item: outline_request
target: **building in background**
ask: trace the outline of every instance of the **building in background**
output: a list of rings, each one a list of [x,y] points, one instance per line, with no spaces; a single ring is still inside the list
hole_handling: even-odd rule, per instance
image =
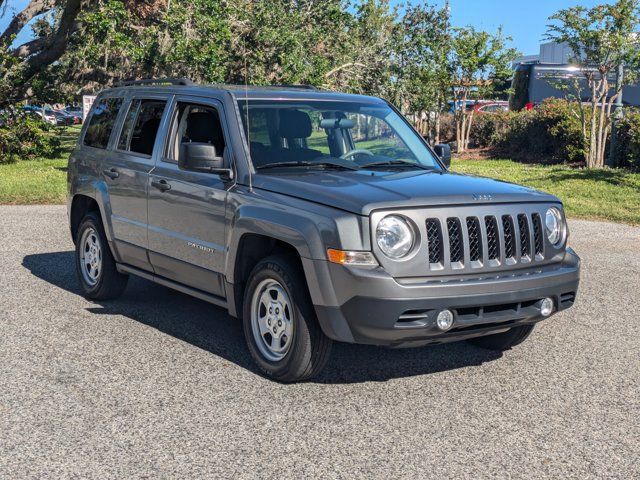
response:
[[[569,45],[565,43],[547,42],[540,45],[540,49],[538,54],[520,56],[513,61],[513,67],[515,68],[519,65],[525,63],[533,63],[535,62],[547,64],[568,64],[573,56],[573,53]]]

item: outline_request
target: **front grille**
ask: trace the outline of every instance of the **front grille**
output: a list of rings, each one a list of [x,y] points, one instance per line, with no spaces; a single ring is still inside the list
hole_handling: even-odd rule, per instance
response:
[[[475,269],[485,266],[494,267],[501,265],[513,265],[520,262],[542,261],[544,257],[544,239],[540,215],[536,213],[511,214],[483,216],[447,217],[446,219],[430,218],[426,220],[429,263],[442,265],[438,268]],[[448,245],[448,259],[446,255]],[[469,266],[464,264],[470,262]]]
[[[450,262],[462,262],[464,257],[462,232],[459,218],[447,218],[447,227],[449,239],[450,255]]]

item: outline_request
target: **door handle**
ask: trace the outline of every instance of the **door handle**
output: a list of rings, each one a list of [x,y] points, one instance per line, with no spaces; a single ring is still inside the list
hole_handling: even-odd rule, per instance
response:
[[[103,170],[104,175],[112,179],[115,179],[119,177],[119,172],[114,168],[110,168],[112,169]]]
[[[162,179],[160,180],[152,180],[151,184],[153,187],[158,189],[163,192],[171,189],[171,186],[166,180]]]

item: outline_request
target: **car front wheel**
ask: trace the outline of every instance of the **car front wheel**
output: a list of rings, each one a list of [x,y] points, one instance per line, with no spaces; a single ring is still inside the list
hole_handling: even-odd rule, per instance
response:
[[[90,212],[81,220],[76,237],[76,270],[84,296],[93,300],[106,300],[115,298],[121,295],[125,288],[129,277],[117,271],[116,264],[108,245],[100,217],[94,212]]]
[[[329,358],[332,342],[322,331],[317,321],[302,271],[293,259],[283,256],[273,256],[260,261],[252,271],[245,291],[243,310],[243,325],[245,337],[250,353],[263,374],[278,381],[287,382],[303,381],[313,377],[319,373]]]

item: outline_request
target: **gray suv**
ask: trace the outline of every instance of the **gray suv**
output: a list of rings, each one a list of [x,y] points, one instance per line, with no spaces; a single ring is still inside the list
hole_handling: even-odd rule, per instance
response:
[[[556,197],[521,186],[449,172],[450,152],[446,144],[431,148],[394,107],[382,99],[295,87],[197,86],[183,79],[134,82],[99,93],[69,161],[68,175],[70,231],[76,246],[77,274],[87,299],[110,300],[122,294],[129,275],[136,275],[226,308],[231,316],[242,319],[248,349],[262,373],[283,383],[307,379],[319,373],[329,357],[332,341],[403,347],[467,340],[488,349],[507,350],[526,339],[537,322],[573,305],[578,290],[580,259],[567,245],[568,231],[561,203]]]

